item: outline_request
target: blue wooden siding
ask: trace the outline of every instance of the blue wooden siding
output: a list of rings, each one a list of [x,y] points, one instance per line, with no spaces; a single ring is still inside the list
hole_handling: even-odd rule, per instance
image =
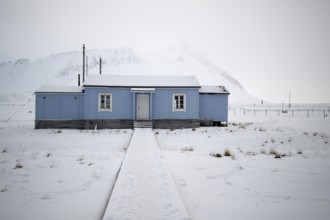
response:
[[[152,101],[152,119],[199,119],[199,95],[198,88],[157,88],[152,96],[153,100]],[[173,112],[173,94],[186,94],[186,112],[181,111]]]
[[[136,95],[139,93],[132,93],[130,88],[102,88],[86,87],[84,93],[36,93],[36,120],[71,120],[94,119],[121,119],[134,120],[136,117]],[[156,88],[155,91],[150,93],[150,112],[150,119],[166,120],[177,119],[195,119],[219,121],[228,121],[228,95],[222,94],[211,95],[209,94],[199,94],[198,88]],[[112,93],[112,111],[99,111],[98,106],[99,93]],[[186,111],[173,111],[173,94],[186,94]]]
[[[84,119],[124,119],[133,120],[133,94],[129,88],[100,88],[89,87],[85,88]],[[112,93],[112,111],[99,111],[98,106],[98,95],[101,93]]]
[[[76,120],[83,119],[83,115],[84,109],[83,110],[84,102],[84,95],[81,93],[73,94],[75,93],[37,93],[36,96],[36,120]]]
[[[211,94],[200,94],[199,97],[200,106],[199,107],[200,119],[203,120],[224,121],[228,121],[228,95],[224,94],[216,94],[209,95]]]

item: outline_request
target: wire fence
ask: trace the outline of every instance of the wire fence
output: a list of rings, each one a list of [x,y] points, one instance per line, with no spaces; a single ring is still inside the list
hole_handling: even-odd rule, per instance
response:
[[[278,106],[259,106],[256,105],[252,106],[235,106],[229,107],[229,112],[235,116],[237,115],[244,116],[266,116],[264,117],[271,116],[279,116],[277,117],[285,116],[289,116],[293,117],[297,116],[301,117],[310,117],[314,116],[326,118],[330,115],[330,105],[318,106],[303,105],[297,106],[288,107]]]

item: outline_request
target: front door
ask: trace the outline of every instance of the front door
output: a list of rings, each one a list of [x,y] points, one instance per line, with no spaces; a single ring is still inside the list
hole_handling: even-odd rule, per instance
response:
[[[136,119],[139,120],[149,120],[149,94],[137,94],[137,102],[136,109],[137,115]]]

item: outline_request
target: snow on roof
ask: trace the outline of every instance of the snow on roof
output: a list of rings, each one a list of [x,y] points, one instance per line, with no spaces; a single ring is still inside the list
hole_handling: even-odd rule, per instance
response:
[[[160,76],[130,75],[89,75],[85,82],[83,86],[100,86],[123,87],[197,87],[199,88],[200,86],[195,76]]]
[[[79,86],[42,86],[35,92],[38,93],[80,93],[82,92],[84,88]]]
[[[223,86],[203,86],[199,89],[199,93],[205,93],[220,94],[229,94],[228,90]]]

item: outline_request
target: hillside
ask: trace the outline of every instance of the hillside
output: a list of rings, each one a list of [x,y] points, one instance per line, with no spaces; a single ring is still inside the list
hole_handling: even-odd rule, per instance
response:
[[[99,58],[102,57],[102,74],[144,75],[195,75],[201,85],[225,85],[230,92],[230,104],[244,103],[249,104],[260,102],[256,98],[250,95],[237,80],[211,62],[205,57],[196,52],[187,45],[179,45],[160,51],[155,52],[134,50],[130,48],[108,49],[94,49],[85,51],[88,58],[88,74],[99,74]],[[21,102],[32,95],[34,91],[42,85],[77,85],[77,75],[82,72],[82,55],[81,50],[53,55],[35,60],[25,59],[20,59],[15,61],[0,63],[0,102]]]

